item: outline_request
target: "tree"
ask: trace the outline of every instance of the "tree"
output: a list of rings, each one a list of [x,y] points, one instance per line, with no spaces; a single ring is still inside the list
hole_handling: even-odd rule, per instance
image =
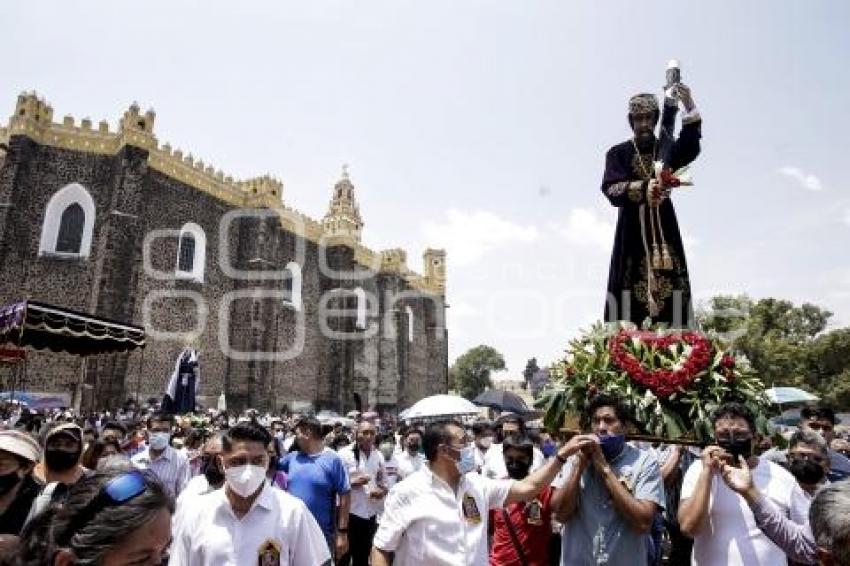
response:
[[[832,313],[808,302],[796,307],[791,301],[769,298],[755,301],[747,296],[716,296],[698,311],[697,317],[703,330],[719,332],[734,346],[747,355],[756,371],[767,386],[793,385],[815,392],[826,403],[841,407],[850,406],[850,328],[825,331]]]
[[[491,372],[505,370],[505,362],[503,356],[491,346],[481,345],[469,350],[457,358],[450,370],[450,380],[458,394],[471,400],[487,388],[492,387]]]
[[[523,385],[523,389],[528,389],[535,375],[540,369],[538,366],[536,358],[532,358],[527,361],[527,363],[523,373],[524,380]]]

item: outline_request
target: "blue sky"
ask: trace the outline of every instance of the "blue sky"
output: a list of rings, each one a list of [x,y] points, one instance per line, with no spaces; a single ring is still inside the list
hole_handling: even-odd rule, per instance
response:
[[[0,104],[11,114],[18,91],[35,89],[53,104],[57,119],[66,114],[116,121],[132,100],[157,111],[156,136],[237,177],[272,173],[285,182],[284,200],[312,216],[323,216],[342,163],[348,163],[366,224],[363,241],[375,249],[403,246],[418,271],[425,246],[448,247],[451,356],[484,342],[505,353],[511,375],[517,375],[531,355],[546,363],[558,356],[576,330],[601,316],[615,213],[598,191],[605,149],[627,138],[626,101],[633,92],[659,89],[667,59],[678,57],[704,119],[703,153],[692,170],[697,186],[673,196],[688,249],[693,289],[698,300],[722,291],[814,302],[835,311],[834,325],[850,325],[850,195],[844,162],[850,157],[849,3],[841,1],[680,2],[454,1],[346,1],[300,2],[74,2],[15,2],[4,6],[6,54],[0,75]]]

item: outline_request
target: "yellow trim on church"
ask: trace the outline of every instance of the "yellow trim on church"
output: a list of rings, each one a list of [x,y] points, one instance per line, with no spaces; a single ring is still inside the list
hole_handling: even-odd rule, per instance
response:
[[[155,114],[152,109],[142,114],[138,105],[134,102],[121,118],[117,131],[110,131],[108,122],[103,119],[95,130],[90,119],[84,117],[77,126],[73,117],[68,115],[59,123],[53,121],[53,108],[33,92],[19,94],[14,113],[5,127],[0,127],[0,144],[7,144],[12,136],[23,135],[42,145],[95,154],[113,155],[128,145],[148,150],[148,165],[153,169],[237,208],[266,208],[278,211],[281,223],[284,228],[317,244],[326,245],[344,245],[354,249],[354,260],[365,267],[399,274],[413,287],[422,291],[443,295],[445,291],[445,251],[428,249],[423,256],[425,263],[425,276],[420,275],[407,268],[405,251],[399,249],[387,250],[377,253],[359,243],[362,224],[346,169],[336,188],[344,186],[343,200],[332,200],[331,208],[323,221],[318,221],[283,203],[283,182],[268,175],[239,181],[179,150],[166,143],[161,146],[153,132]]]

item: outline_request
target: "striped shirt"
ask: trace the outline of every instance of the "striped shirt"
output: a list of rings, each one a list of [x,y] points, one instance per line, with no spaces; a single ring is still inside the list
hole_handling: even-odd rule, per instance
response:
[[[131,458],[131,462],[138,468],[150,470],[160,481],[171,496],[176,498],[187,484],[190,478],[190,468],[187,458],[168,445],[159,457],[152,461],[148,447]]]

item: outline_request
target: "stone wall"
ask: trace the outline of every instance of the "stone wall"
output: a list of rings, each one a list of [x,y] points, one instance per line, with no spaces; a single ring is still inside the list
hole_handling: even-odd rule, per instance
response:
[[[161,397],[187,332],[198,329],[193,345],[201,354],[201,398],[211,404],[225,390],[231,408],[254,407],[273,410],[305,404],[342,410],[354,409],[356,393],[362,407],[406,405],[425,395],[445,391],[447,346],[443,321],[444,298],[440,295],[424,296],[399,273],[370,273],[355,261],[354,249],[341,244],[325,248],[285,228],[276,216],[234,219],[221,241],[220,224],[234,206],[150,167],[148,150],[126,144],[113,155],[57,148],[37,143],[25,135],[10,136],[8,152],[0,168],[0,305],[27,297],[117,320],[145,325],[150,338],[143,353],[92,356],[86,363],[83,408],[116,407],[125,397]],[[90,257],[83,259],[38,255],[45,208],[53,193],[70,183],[81,183],[95,200],[96,216]],[[77,387],[83,373],[81,360],[62,354],[33,351],[29,357],[26,388],[33,391],[67,392]],[[198,224],[206,235],[206,266],[202,282],[174,277],[178,246],[177,231],[189,221]],[[341,298],[337,305],[349,312],[327,318],[327,326],[348,334],[345,340],[322,333],[321,297],[335,289],[353,290],[359,287],[376,302],[366,330],[356,328],[353,297]],[[302,302],[300,310],[269,294],[291,289],[291,280],[234,279],[225,272],[219,258],[224,243],[229,264],[244,271],[283,270],[289,262],[301,260]],[[303,341],[297,357],[247,360],[226,353],[227,344],[237,351],[282,353]],[[408,340],[406,307],[413,311],[413,340]],[[320,269],[322,256],[330,268],[349,275],[340,275]],[[241,294],[228,304],[224,299],[233,292]],[[145,249],[150,263],[145,268]]]

